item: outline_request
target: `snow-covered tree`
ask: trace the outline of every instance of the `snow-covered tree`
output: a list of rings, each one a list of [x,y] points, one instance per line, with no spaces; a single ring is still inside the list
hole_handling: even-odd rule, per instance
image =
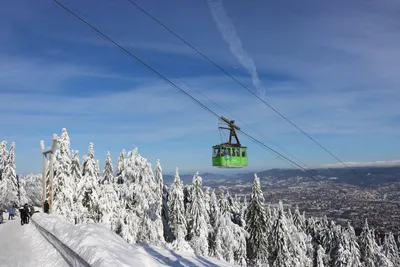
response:
[[[224,212],[217,212],[218,219],[216,221],[216,225],[214,233],[215,237],[215,242],[210,244],[212,244],[213,253],[216,258],[225,260],[229,262],[238,264],[242,266],[246,266],[246,239],[248,236],[247,232],[241,227],[232,221],[232,214],[228,211]],[[211,196],[214,198],[215,194]],[[214,221],[216,219],[211,219]]]
[[[157,195],[161,196],[160,197],[160,203],[161,201],[162,192],[163,184],[163,176],[161,164],[159,159],[157,159],[157,161],[155,171],[155,180],[157,187]]]
[[[99,222],[104,224],[113,231],[117,232],[118,228],[119,219],[119,215],[121,207],[116,190],[116,186],[115,182],[113,178],[108,177],[108,178],[103,179],[103,183],[100,186],[99,193],[100,191],[98,204],[99,216]]]
[[[295,211],[293,217],[293,223],[299,231],[304,231],[305,229],[305,221],[303,217],[300,213],[298,206],[296,205]]]
[[[160,197],[156,192],[158,187],[150,163],[144,158],[137,154],[137,148],[131,152],[129,157],[125,161],[125,168],[123,174],[124,183],[122,188],[121,195],[124,200],[123,202],[126,210],[124,215],[124,224],[120,233],[123,238],[129,242],[146,242],[152,244],[160,244],[164,243],[163,238],[163,228],[160,205]]]
[[[219,194],[218,201],[220,212],[225,215],[225,214],[229,215],[230,218],[232,218],[231,215],[231,207],[228,200],[228,197],[225,195],[223,190],[221,190]],[[229,196],[229,191],[228,194]]]
[[[18,175],[16,175],[17,187],[17,192],[18,202],[21,202],[21,198],[20,195],[21,197],[20,190],[20,180]]]
[[[361,261],[363,265],[363,267],[378,267],[377,263],[377,259],[379,254],[379,248],[373,236],[372,232],[369,228],[368,223],[366,218],[364,226],[361,233],[359,237],[360,250],[361,254]]]
[[[205,205],[204,200],[204,195],[202,189],[202,178],[198,175],[197,171],[193,178],[192,188],[191,193],[191,201],[188,205],[187,210],[188,218],[188,234],[187,238],[192,247],[197,254],[202,255],[208,255],[208,231],[207,220],[206,218],[207,214]]]
[[[209,215],[210,212],[210,202],[211,194],[210,196],[211,192],[210,187],[206,187],[206,190],[204,192],[204,201],[206,210]]]
[[[267,240],[268,236],[268,225],[266,213],[264,203],[264,198],[261,189],[260,180],[255,173],[252,189],[251,199],[246,212],[246,230],[249,235],[247,241],[247,258],[251,265],[268,266],[268,244]]]
[[[346,249],[350,252],[348,262],[349,266],[356,267],[361,267],[359,245],[357,241],[357,237],[354,229],[348,221],[348,223],[347,227],[343,234],[344,236],[345,245]]]
[[[99,222],[99,213],[98,206],[99,202],[98,187],[98,174],[97,169],[98,169],[96,160],[94,158],[94,152],[93,143],[90,143],[88,152],[83,169],[83,176],[77,186],[77,211],[79,213],[78,218],[79,222]]]
[[[29,174],[24,177],[24,178],[25,185],[24,186],[26,193],[28,201],[29,202],[36,206],[41,206],[42,202],[42,175],[40,174]]]
[[[320,245],[318,245],[316,249],[314,260],[314,262],[313,266],[316,267],[323,267],[327,266],[326,263],[327,261],[325,252],[324,248]]]
[[[383,252],[388,259],[395,265],[393,266],[400,266],[400,257],[399,250],[395,241],[395,240],[394,236],[392,232],[390,232],[385,235],[383,245]]]
[[[117,184],[122,184],[124,182],[123,179],[123,174],[125,167],[125,163],[126,151],[124,150],[122,150],[120,154],[117,162],[116,175]]]
[[[75,193],[75,186],[74,181],[71,175],[71,166],[70,143],[70,139],[68,135],[67,130],[63,127],[62,133],[58,141],[58,148],[57,153],[55,159],[57,163],[55,166],[56,170],[55,169],[56,176],[54,177],[53,188],[53,211],[58,214],[65,216],[68,220],[73,221],[75,220],[73,200],[73,197]]]
[[[2,141],[0,144],[0,182],[2,179],[2,175],[5,168],[7,164],[8,155],[7,146],[7,141]]]
[[[108,150],[107,155],[105,162],[103,173],[103,178],[101,181],[102,184],[106,184],[104,183],[110,184],[114,184],[114,177],[113,172],[114,174],[112,161],[111,158],[110,153]]]
[[[178,168],[176,168],[176,172],[173,184],[171,185],[168,203],[169,225],[173,235],[173,239],[172,248],[176,249],[180,249],[187,250],[190,246],[185,240],[187,232],[187,221],[186,223],[184,204],[183,185],[180,179],[179,174]]]
[[[170,241],[171,235],[171,234],[168,221],[169,221],[168,205],[167,203],[169,195],[169,194],[168,190],[164,190],[164,186],[162,169],[159,158],[156,164],[155,173],[154,171],[155,185],[156,186],[155,193],[155,198],[159,200],[159,206],[157,210],[157,214],[161,214],[163,226],[164,238],[166,241]]]
[[[276,267],[285,267],[296,266],[295,262],[290,253],[291,240],[289,235],[289,231],[287,225],[287,221],[284,212],[282,202],[279,203],[277,220],[276,220],[269,237],[270,247],[270,258],[271,266]]]
[[[73,152],[72,150],[71,163],[71,177],[75,184],[78,184],[80,181],[82,177],[82,170],[79,157],[79,152],[78,150],[74,150]]]
[[[71,179],[74,190],[74,192],[72,196],[73,201],[74,215],[74,220],[76,225],[78,222],[78,216],[83,213],[83,207],[82,203],[78,201],[78,186],[81,182],[82,176],[83,171],[80,163],[79,152],[78,150],[75,150],[71,151]]]
[[[96,161],[96,174],[99,179],[100,180],[101,180],[100,173],[100,164],[98,158]]]
[[[234,235],[233,228],[233,223],[229,213],[221,213],[220,216],[215,238],[216,246],[215,255],[217,259],[224,260],[230,263],[234,263],[234,246],[236,236]]]
[[[17,174],[18,193],[18,199],[19,203],[28,203],[29,201],[25,188],[25,180],[20,178],[19,174],[18,176]]]
[[[215,193],[215,189],[214,188],[211,192],[210,196],[209,209],[209,231],[208,236],[209,252],[209,256],[214,257],[218,257],[215,255],[221,255],[221,244],[216,244],[216,237],[219,224],[220,215],[220,211],[217,198]]]
[[[237,201],[237,197],[233,198],[229,193],[229,190],[227,193],[227,197],[230,208],[232,222],[240,226],[243,226],[242,220],[239,203]]]
[[[247,243],[246,241],[249,236],[249,235],[245,229],[236,224],[232,223],[233,233],[235,237],[234,241],[234,251],[233,249],[234,255],[234,259],[235,263],[241,266],[247,266],[247,261],[246,263],[247,255]]]
[[[294,262],[293,267],[312,267],[312,261],[314,250],[313,252],[312,238],[311,236],[302,231],[298,231],[294,224],[292,224],[287,226],[291,229],[294,229],[294,231],[289,230],[289,234],[288,243],[291,254]]]
[[[337,248],[338,249],[335,249],[332,261],[333,263],[331,264],[335,267],[345,267],[349,266],[348,262],[350,257],[350,251],[343,247],[341,243],[338,243]]]
[[[164,240],[167,242],[172,242],[173,238],[172,232],[169,223],[170,219],[169,218],[169,210],[168,203],[170,196],[170,194],[168,186],[164,185],[163,186],[162,204],[162,208],[161,213],[163,225],[164,235]]]
[[[7,163],[4,169],[3,174],[3,178],[0,185],[0,201],[5,207],[10,208],[16,205],[20,205],[18,198],[18,189],[16,177],[15,149],[15,144],[13,141],[10,146],[7,159]]]
[[[245,194],[243,201],[240,206],[240,212],[241,222],[241,226],[244,228],[246,228],[246,222],[245,220],[246,216],[246,212],[248,203],[247,201],[247,197]]]

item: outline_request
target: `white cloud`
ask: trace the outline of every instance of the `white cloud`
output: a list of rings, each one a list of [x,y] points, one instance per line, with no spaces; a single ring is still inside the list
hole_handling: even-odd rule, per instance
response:
[[[391,161],[386,161],[366,162],[344,162],[347,166],[352,167],[387,167],[400,166],[400,160],[393,160]],[[320,166],[323,168],[343,168],[343,164],[341,163],[336,163],[334,164],[324,164]]]
[[[101,67],[88,66],[73,64],[66,62],[51,62],[47,60],[33,57],[22,57],[8,56],[0,54],[0,73],[1,87],[4,89],[8,88],[26,92],[53,92],[58,90],[58,87],[71,80],[74,78],[83,77],[101,78],[126,80],[131,81],[143,81],[147,78],[141,77],[131,77],[108,71]]]

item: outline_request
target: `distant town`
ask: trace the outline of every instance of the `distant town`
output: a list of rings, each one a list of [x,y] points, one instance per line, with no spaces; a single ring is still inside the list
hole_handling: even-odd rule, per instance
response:
[[[368,219],[368,223],[376,229],[377,233],[391,231],[396,235],[400,235],[400,167],[368,168],[357,168],[358,177],[353,177],[342,169],[335,169],[321,170],[321,176],[319,180],[307,177],[300,171],[294,170],[270,170],[259,174],[266,203],[275,206],[280,200],[289,208],[294,209],[296,205],[308,215],[319,217],[326,216],[338,224],[347,225],[347,221],[351,221],[352,225],[357,229],[361,229],[366,217]],[[249,200],[253,174],[248,173],[229,177],[219,175],[203,174],[204,185],[212,188],[228,190],[232,196],[237,195],[243,201],[245,194]],[[189,182],[190,176],[185,178]]]

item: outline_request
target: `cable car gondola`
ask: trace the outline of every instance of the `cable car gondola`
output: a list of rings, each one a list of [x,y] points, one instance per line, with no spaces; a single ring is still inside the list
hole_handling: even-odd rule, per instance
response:
[[[219,130],[223,129],[231,131],[228,142],[213,146],[212,165],[219,168],[242,168],[248,166],[247,147],[242,146],[234,129],[239,130],[241,129],[235,125],[235,121],[226,119],[225,117],[221,116],[220,118],[221,124],[218,126]],[[236,143],[232,143],[232,138],[236,138]]]

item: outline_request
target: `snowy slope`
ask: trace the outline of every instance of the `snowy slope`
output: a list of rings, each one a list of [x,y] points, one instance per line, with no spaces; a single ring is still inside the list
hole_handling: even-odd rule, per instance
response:
[[[86,224],[74,225],[69,222],[65,221],[62,217],[40,213],[35,213],[32,219],[38,224],[54,235],[61,241],[75,252],[93,267],[108,266],[122,267],[135,266],[214,266],[229,267],[234,265],[221,261],[207,257],[198,256],[192,253],[178,252],[163,248],[153,246],[137,244],[128,244],[119,236],[107,228],[99,224]]]

